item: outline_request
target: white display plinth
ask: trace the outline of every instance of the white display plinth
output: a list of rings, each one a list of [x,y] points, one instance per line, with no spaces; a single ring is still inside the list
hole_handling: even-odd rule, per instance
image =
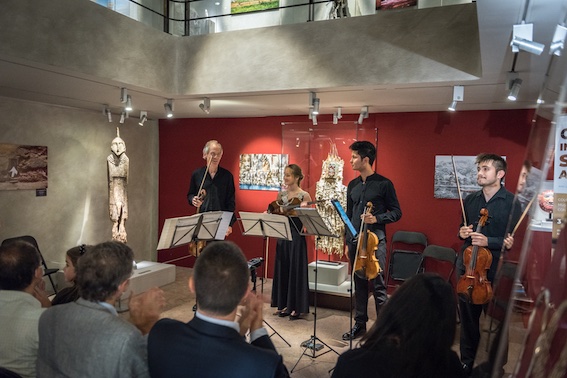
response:
[[[344,262],[338,262],[319,260],[317,264],[317,285],[327,285],[338,286],[345,282],[348,274],[348,263]],[[308,265],[308,277],[310,284],[315,282],[315,274],[316,262],[314,261]]]
[[[159,287],[175,282],[175,265],[144,261],[136,263],[137,267],[133,272],[128,289],[115,304],[118,311],[124,311],[128,310],[128,298],[130,294],[135,295],[143,293],[153,287]]]

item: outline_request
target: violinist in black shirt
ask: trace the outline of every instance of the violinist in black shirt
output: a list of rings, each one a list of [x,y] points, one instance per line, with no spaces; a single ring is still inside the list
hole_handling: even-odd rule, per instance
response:
[[[379,241],[375,254],[383,271],[376,278],[368,280],[353,274],[355,287],[355,324],[351,330],[342,336],[343,340],[355,339],[366,332],[369,281],[372,285],[372,291],[375,301],[377,314],[387,299],[384,271],[386,264],[386,240],[385,225],[399,220],[402,214],[393,183],[385,177],[374,172],[372,165],[376,157],[376,147],[368,141],[357,141],[350,146],[351,154],[350,162],[353,170],[360,172],[360,176],[349,182],[347,189],[347,214],[355,229],[359,229],[362,221],[366,222],[368,230],[376,234]],[[356,241],[347,241],[349,257],[352,266],[354,266],[357,246]],[[373,210],[363,216],[367,202],[372,202]]]
[[[189,190],[187,196],[189,204],[196,207],[198,213],[213,211],[226,211],[235,213],[235,188],[233,175],[227,170],[219,166],[223,153],[222,145],[217,140],[210,140],[205,145],[203,149],[203,159],[207,162],[206,166],[197,169],[192,173]],[[232,234],[232,226],[236,220],[234,213],[227,231],[226,236]]]

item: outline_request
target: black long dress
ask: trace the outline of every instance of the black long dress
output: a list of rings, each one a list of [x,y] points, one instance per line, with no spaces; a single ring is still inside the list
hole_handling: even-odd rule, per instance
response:
[[[302,224],[299,218],[290,217],[290,225],[292,236],[292,241],[279,239],[277,242],[273,283],[272,290],[271,305],[279,310],[287,309],[287,314],[295,311],[299,314],[309,312],[309,295],[307,249],[305,236],[300,235],[298,230],[302,230]]]

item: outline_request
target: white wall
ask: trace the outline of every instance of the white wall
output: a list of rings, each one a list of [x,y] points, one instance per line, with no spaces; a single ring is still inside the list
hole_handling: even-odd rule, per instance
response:
[[[35,197],[35,190],[20,190],[0,191],[0,241],[6,238],[28,234],[36,238],[49,267],[64,267],[66,250],[81,243],[94,244],[111,239],[111,226],[108,209],[108,187],[106,158],[110,153],[110,143],[116,135],[117,117],[110,124],[102,113],[76,110],[0,98],[0,143],[31,145],[43,145],[48,147],[48,188],[46,197]],[[126,153],[130,160],[129,189],[129,218],[126,224],[129,245],[133,248],[137,260],[154,260],[157,243],[157,205],[159,145],[157,123],[150,120],[144,127],[137,126],[137,119],[128,119],[120,128],[120,135],[126,144]]]

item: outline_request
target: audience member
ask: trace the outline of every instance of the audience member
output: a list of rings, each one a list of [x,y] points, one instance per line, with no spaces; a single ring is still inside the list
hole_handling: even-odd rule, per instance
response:
[[[80,246],[74,247],[68,250],[66,254],[66,264],[63,270],[65,281],[71,283],[71,286],[65,287],[56,294],[52,301],[52,305],[62,304],[76,301],[80,296],[78,287],[76,284],[76,270],[79,257],[83,255],[91,246],[87,246],[83,244]]]
[[[133,252],[130,247],[120,242],[112,241],[96,245],[78,260],[76,283],[79,289],[80,297],[77,301],[55,306],[44,312],[39,321],[39,346],[37,364],[38,377],[148,377],[147,356],[147,339],[144,335],[159,318],[159,313],[165,302],[162,291],[156,288],[152,289],[130,301],[130,323],[117,315],[114,304],[127,289],[133,268]]]
[[[169,378],[193,376],[202,378],[261,377],[288,377],[289,374],[262,324],[262,300],[249,290],[250,274],[246,259],[238,246],[231,242],[223,241],[207,245],[195,263],[193,275],[189,280],[189,289],[196,294],[197,310],[194,318],[186,324],[172,319],[163,319],[157,322],[150,332],[148,342],[148,360],[151,377],[165,377]],[[250,331],[250,343],[246,343],[245,336]],[[238,305],[242,306],[238,313]]]
[[[333,373],[332,377],[358,377],[369,376],[381,378],[387,377],[398,378],[426,377],[447,378],[463,377],[464,373],[458,356],[451,348],[455,337],[456,327],[456,300],[452,286],[436,274],[425,273],[414,276],[398,288],[380,312],[377,321],[370,330],[361,340],[361,347],[350,350],[340,355]]]
[[[38,250],[32,245],[23,241],[14,241],[0,246],[0,366],[19,374],[23,377],[36,377],[36,362],[38,346],[38,321],[44,309],[41,302],[35,297],[35,293],[42,291],[35,288],[43,281],[43,270]]]

